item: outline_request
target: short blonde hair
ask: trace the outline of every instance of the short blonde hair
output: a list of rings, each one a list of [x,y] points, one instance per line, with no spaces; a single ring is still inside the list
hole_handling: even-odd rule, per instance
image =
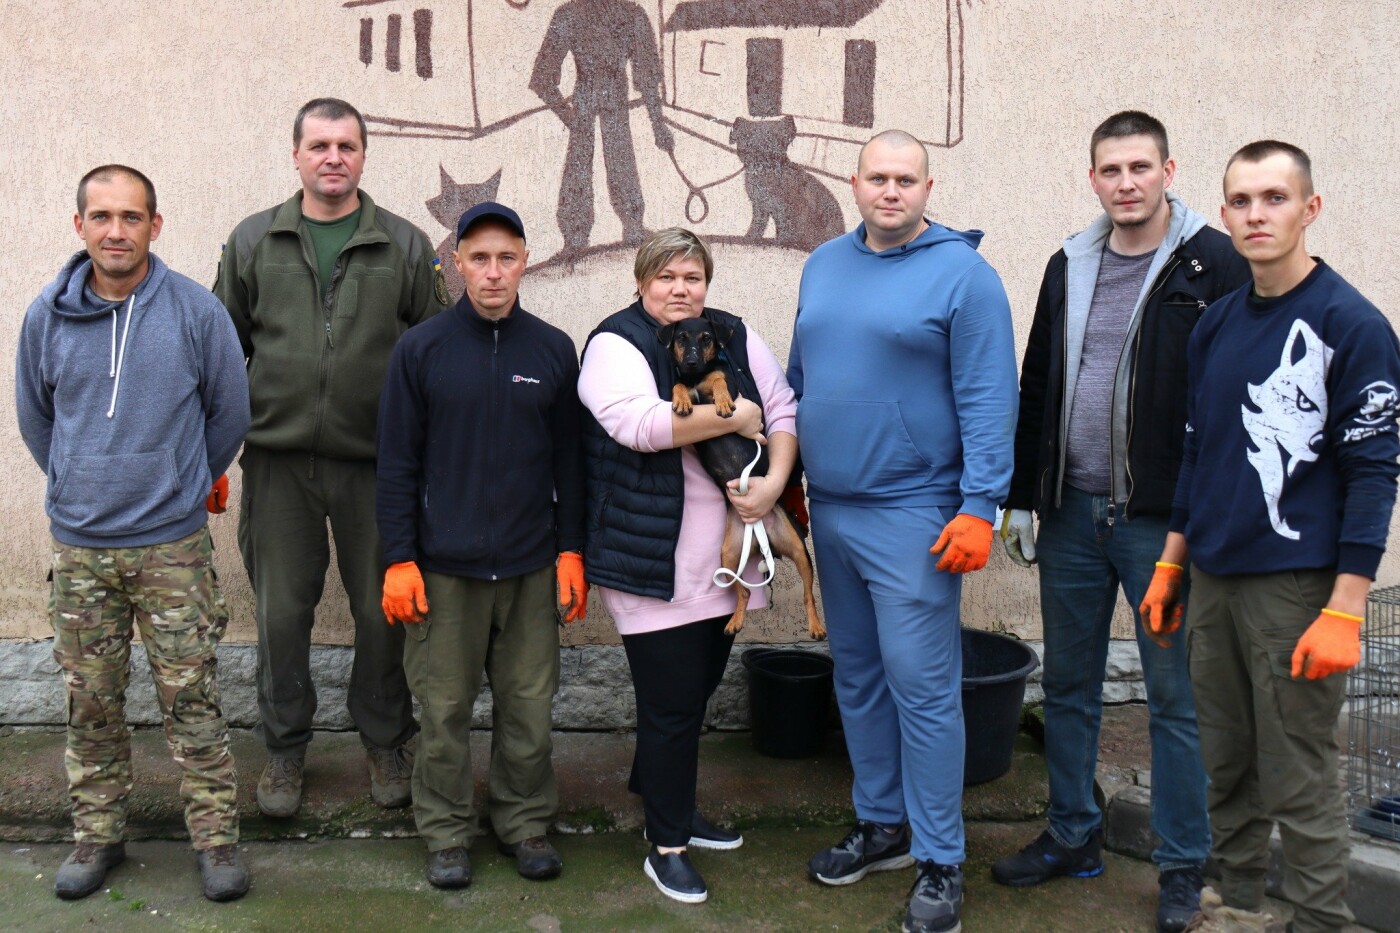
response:
[[[696,233],[680,227],[670,227],[651,233],[638,248],[634,264],[634,275],[638,288],[638,293],[674,259],[696,258],[700,260],[703,266],[706,284],[713,278],[713,258],[708,246]]]

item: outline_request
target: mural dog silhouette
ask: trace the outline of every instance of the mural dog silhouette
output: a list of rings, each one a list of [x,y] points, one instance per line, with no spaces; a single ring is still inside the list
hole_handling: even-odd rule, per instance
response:
[[[689,416],[694,404],[713,403],[720,417],[732,417],[736,391],[730,374],[722,363],[721,352],[733,334],[719,333],[709,320],[698,317],[663,326],[657,334],[662,343],[668,345],[679,377],[672,390],[672,409],[679,416]],[[827,632],[817,613],[813,589],[813,566],[802,535],[792,515],[780,504],[762,519],[775,557],[786,557],[794,563],[802,580],[809,633],[813,639],[823,639]],[[727,482],[737,479],[754,454],[754,441],[732,433],[696,443],[696,450],[703,466],[722,491],[727,492]],[[726,525],[721,550],[721,565],[738,573],[745,525],[732,505],[727,503]],[[741,579],[735,581],[736,607],[724,632],[734,635],[743,628],[750,592]],[[767,475],[767,452],[762,450],[753,475]]]
[[[771,218],[775,224],[777,244],[809,252],[822,243],[844,233],[844,219],[835,197],[818,179],[791,161],[787,154],[788,147],[796,137],[795,120],[789,115],[777,120],[756,121],[736,117],[730,139],[745,170],[745,191],[753,205],[753,218],[745,237],[760,241]]]

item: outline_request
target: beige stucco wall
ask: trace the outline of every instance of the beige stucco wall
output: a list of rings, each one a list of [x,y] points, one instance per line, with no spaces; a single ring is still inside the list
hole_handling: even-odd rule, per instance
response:
[[[1392,0],[1192,0],[1047,3],[1036,0],[887,0],[848,28],[713,28],[674,34],[660,50],[681,168],[698,186],[721,179],[742,167],[728,147],[728,120],[745,115],[745,43],[752,38],[783,39],[782,112],[796,114],[799,133],[788,155],[819,173],[850,225],[857,219],[844,183],[866,129],[842,125],[842,56],[848,40],[875,43],[874,125],[901,125],[933,143],[931,215],[947,225],[987,230],[982,250],[1004,277],[1023,345],[1044,263],[1066,233],[1086,225],[1099,210],[1086,182],[1088,132],[1109,112],[1131,106],[1150,110],[1168,125],[1179,170],[1175,190],[1200,211],[1218,219],[1219,174],[1230,151],[1255,138],[1278,135],[1310,150],[1325,207],[1308,243],[1390,315],[1400,312],[1400,239],[1393,208],[1400,198],[1393,162],[1400,145],[1400,7]],[[221,241],[240,218],[292,194],[297,182],[290,157],[290,119],[303,100],[325,94],[345,97],[374,117],[363,186],[382,204],[419,224],[436,243],[447,234],[424,204],[440,192],[439,167],[459,182],[483,182],[500,169],[499,199],[518,207],[528,226],[534,262],[548,260],[563,244],[555,218],[566,133],[526,85],[555,0],[144,2],[113,4],[3,0],[0,180],[9,221],[0,225],[0,356],[11,361],[23,309],[79,242],[71,227],[73,186],[84,170],[108,160],[131,163],[155,179],[166,223],[156,250],[177,270],[211,283]],[[721,241],[710,304],[741,313],[784,359],[803,251],[740,241],[751,221],[742,176],[707,189],[708,215],[694,228]],[[43,637],[47,533],[42,513],[43,480],[19,441],[11,404],[0,407],[0,638]],[[571,269],[556,262],[524,280],[525,304],[581,341],[595,322],[630,299],[630,251],[619,248],[586,253]],[[973,623],[1038,635],[1034,573],[1015,568],[998,552],[989,569],[967,581],[964,616]],[[687,190],[636,108],[631,126],[650,228],[687,221]],[[234,543],[235,514],[213,519],[221,572],[234,608],[233,638],[251,639],[250,598]],[[790,569],[781,573],[777,612],[751,618],[748,636],[770,641],[800,638],[800,605]],[[595,244],[617,243],[622,227],[607,197],[600,149],[594,166]],[[319,639],[342,643],[350,630],[343,600],[332,578]],[[413,11],[432,10],[432,77],[416,73]],[[401,71],[384,67],[385,31],[390,14],[401,16]],[[600,611],[569,634],[579,644],[616,640]],[[360,61],[361,19],[369,19],[370,63]],[[676,3],[644,3],[653,27]],[[1393,555],[1382,566],[1380,583],[1400,581]],[[5,399],[13,396],[9,362],[0,367]]]

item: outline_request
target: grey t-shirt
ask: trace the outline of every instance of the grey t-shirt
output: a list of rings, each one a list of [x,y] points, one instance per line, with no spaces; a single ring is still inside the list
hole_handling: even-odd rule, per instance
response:
[[[1116,372],[1132,316],[1156,250],[1136,256],[1121,256],[1105,246],[1103,252],[1087,322],[1079,370],[1070,414],[1065,461],[1065,481],[1077,489],[1092,494],[1108,494],[1110,490],[1110,456],[1112,400]]]

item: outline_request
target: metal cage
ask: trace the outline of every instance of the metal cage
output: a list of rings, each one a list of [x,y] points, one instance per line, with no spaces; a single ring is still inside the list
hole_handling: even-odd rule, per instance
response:
[[[1355,829],[1400,842],[1400,585],[1374,590],[1367,599],[1366,620],[1361,632],[1361,661],[1348,675],[1349,712],[1348,721],[1349,744],[1347,759],[1348,814]]]

